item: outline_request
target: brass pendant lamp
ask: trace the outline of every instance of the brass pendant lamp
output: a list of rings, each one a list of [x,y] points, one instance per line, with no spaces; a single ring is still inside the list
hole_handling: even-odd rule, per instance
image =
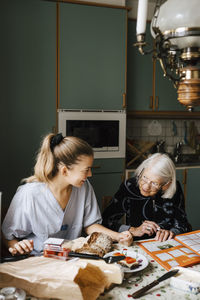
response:
[[[137,26],[136,30],[137,36],[137,43],[135,44],[138,48],[141,54],[147,54],[152,53],[159,60],[165,76],[171,80],[178,93],[178,101],[190,111],[193,111],[195,106],[200,106],[200,17],[199,0],[157,0],[153,17],[151,21],[151,34],[155,41],[155,47],[150,50],[146,50],[145,34],[148,5],[148,0],[139,0],[138,3]]]

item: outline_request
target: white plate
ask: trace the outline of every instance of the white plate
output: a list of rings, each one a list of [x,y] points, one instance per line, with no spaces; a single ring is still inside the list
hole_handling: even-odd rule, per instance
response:
[[[140,262],[140,266],[138,268],[132,269],[132,270],[126,267],[124,267],[120,265],[122,268],[123,272],[128,273],[136,272],[140,271],[144,269],[148,266],[148,261],[146,257],[141,254],[138,253],[134,251],[128,250],[117,250],[110,252],[105,255],[104,257],[106,257],[114,255],[116,253],[121,253],[123,255],[128,256],[133,258],[137,258],[135,259]]]

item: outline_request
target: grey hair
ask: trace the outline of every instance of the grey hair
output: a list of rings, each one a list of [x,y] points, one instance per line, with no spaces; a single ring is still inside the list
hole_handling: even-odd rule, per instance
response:
[[[138,182],[140,175],[146,168],[151,168],[151,171],[157,176],[161,177],[164,183],[168,184],[169,180],[171,183],[168,189],[162,194],[162,198],[167,198],[171,199],[174,195],[176,191],[176,173],[175,166],[173,162],[167,154],[157,153],[155,153],[150,156],[140,164],[138,168],[135,171],[135,175],[137,179],[137,183]]]

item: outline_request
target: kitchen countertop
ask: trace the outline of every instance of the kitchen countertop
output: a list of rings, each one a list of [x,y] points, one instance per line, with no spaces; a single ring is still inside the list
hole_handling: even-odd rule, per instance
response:
[[[180,157],[176,158],[177,160],[178,158],[178,162],[175,162],[175,157],[168,153],[165,154],[168,154],[170,158],[171,158],[175,165],[176,169],[191,168],[199,168],[200,166],[200,154],[194,153],[196,154],[192,154],[180,153]],[[129,171],[127,170],[133,171],[139,166],[142,161],[143,160],[137,160],[139,161],[135,162],[131,165],[130,164],[126,170]]]
[[[176,170],[192,169],[196,168],[200,168],[200,162],[195,162],[191,163],[181,163],[175,164]],[[133,175],[130,173],[133,173],[137,167],[136,165],[134,168],[134,166],[131,168],[129,168],[125,170],[125,178],[127,179],[131,177]]]
[[[176,169],[189,168],[200,168],[200,161],[198,162],[184,163],[180,163],[176,164],[175,163]]]
[[[192,162],[188,163],[185,162],[181,163],[176,163],[175,165],[176,169],[191,168],[200,168],[200,161],[196,162]],[[132,166],[131,168],[126,168],[126,171],[129,172],[133,172],[138,166],[139,165],[134,165],[136,166]]]

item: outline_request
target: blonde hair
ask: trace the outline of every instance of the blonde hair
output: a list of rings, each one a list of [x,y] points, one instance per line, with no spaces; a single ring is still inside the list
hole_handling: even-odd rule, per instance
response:
[[[135,175],[138,182],[141,173],[147,168],[151,168],[151,170],[155,175],[160,177],[163,181],[165,183],[171,182],[167,190],[162,194],[162,198],[167,198],[171,199],[174,195],[176,191],[176,175],[175,166],[173,162],[167,154],[157,153],[155,153],[142,162],[136,170]]]
[[[58,165],[61,163],[69,167],[81,160],[80,159],[80,156],[84,155],[87,156],[93,156],[93,150],[91,146],[85,141],[79,138],[71,136],[63,138],[60,133],[61,138],[57,144],[52,145],[52,140],[59,136],[51,133],[44,137],[36,159],[36,163],[34,167],[34,175],[24,179],[23,181],[28,182],[38,181],[43,182],[48,182],[57,174],[58,170]]]

